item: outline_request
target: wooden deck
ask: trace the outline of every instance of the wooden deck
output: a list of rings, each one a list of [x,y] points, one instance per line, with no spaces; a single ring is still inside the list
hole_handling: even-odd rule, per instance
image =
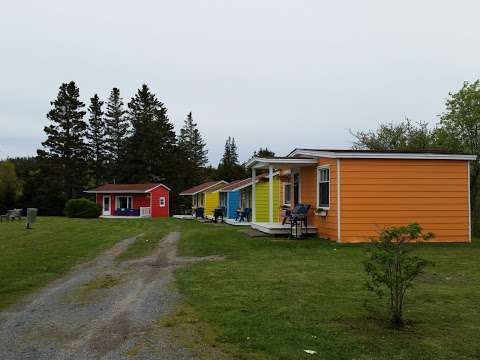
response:
[[[255,223],[251,223],[251,227],[256,230],[260,231],[267,234],[276,235],[290,235],[290,224],[283,225],[280,223],[257,222]],[[316,234],[317,230],[315,226],[309,225],[307,228],[307,234]]]
[[[251,224],[250,222],[246,222],[242,221],[243,222],[235,221],[235,219],[224,219],[224,222],[230,225],[237,226],[251,226]]]

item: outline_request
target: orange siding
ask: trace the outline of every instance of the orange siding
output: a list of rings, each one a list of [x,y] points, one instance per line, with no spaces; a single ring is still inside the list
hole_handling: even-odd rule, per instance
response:
[[[449,160],[403,160],[381,159],[341,159],[341,242],[363,242],[373,236],[377,236],[379,231],[387,226],[402,225],[417,221],[426,231],[432,231],[436,237],[431,241],[448,242],[464,242],[469,240],[468,177],[468,162]]]
[[[301,203],[307,204],[311,204],[311,210],[309,216],[309,223],[314,224],[317,228],[317,234],[319,237],[328,238],[333,240],[337,240],[337,162],[333,159],[320,159],[318,166],[330,164],[330,209],[329,209],[326,217],[323,217],[315,215],[314,211],[317,205],[317,166],[307,167],[300,168],[300,179]]]

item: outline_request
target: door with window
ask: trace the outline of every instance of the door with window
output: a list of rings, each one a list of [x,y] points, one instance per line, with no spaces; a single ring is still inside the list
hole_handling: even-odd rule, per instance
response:
[[[110,216],[111,214],[111,196],[109,195],[104,195],[103,198],[103,215],[106,216]]]

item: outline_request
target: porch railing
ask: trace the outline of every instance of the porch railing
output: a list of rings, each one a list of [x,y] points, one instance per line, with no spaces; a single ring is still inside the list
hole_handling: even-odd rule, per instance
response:
[[[140,217],[150,217],[151,215],[151,211],[150,207],[140,207]]]

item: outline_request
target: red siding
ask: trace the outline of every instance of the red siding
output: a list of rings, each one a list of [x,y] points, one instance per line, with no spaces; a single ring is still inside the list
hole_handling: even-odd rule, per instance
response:
[[[161,185],[155,189],[151,191],[151,201],[152,207],[151,209],[152,217],[169,217],[169,191]],[[160,198],[165,198],[165,202],[164,206],[160,206]]]

